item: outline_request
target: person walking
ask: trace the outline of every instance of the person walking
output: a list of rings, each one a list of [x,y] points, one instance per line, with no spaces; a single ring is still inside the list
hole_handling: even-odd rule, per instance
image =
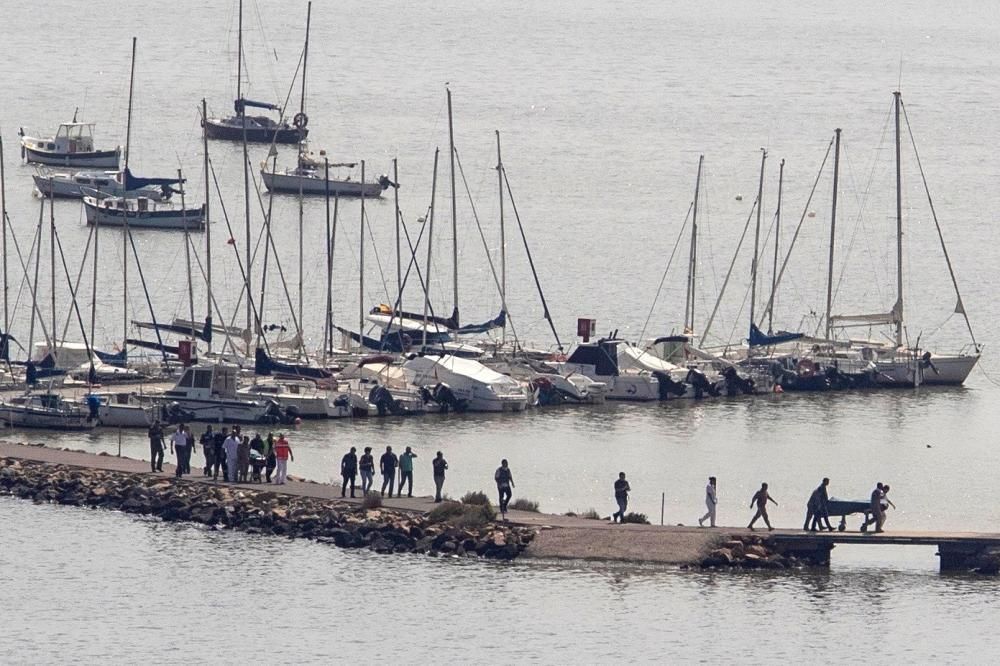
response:
[[[407,496],[412,498],[413,474],[413,459],[417,457],[417,454],[413,452],[411,447],[407,446],[404,452],[399,458],[400,479],[398,489],[398,495],[401,496],[403,492],[403,487],[404,483],[408,483],[408,491]]]
[[[717,480],[715,476],[710,476],[705,491],[705,502],[707,511],[698,521],[700,527],[704,527],[704,521],[709,520],[710,527],[716,527],[717,490]]]
[[[628,504],[628,495],[631,489],[624,472],[620,472],[618,478],[614,483],[614,493],[616,502],[618,507],[618,511],[612,514],[613,522],[623,522]]]
[[[237,451],[238,481],[244,483],[248,482],[250,458],[250,440],[249,436],[243,436],[239,444]]]
[[[265,483],[271,483],[271,477],[277,465],[277,461],[275,451],[275,442],[273,432],[269,432],[265,441]]]
[[[223,446],[225,455],[226,469],[225,480],[232,483],[237,481],[238,457],[238,452],[241,439],[239,426],[234,426],[229,436],[225,441]]]
[[[389,498],[393,497],[396,470],[399,463],[398,457],[392,451],[391,446],[387,446],[386,451],[380,458],[380,470],[383,477],[383,481],[381,489],[381,496],[385,496],[386,486],[389,490]]]
[[[176,456],[176,464],[175,477],[180,478],[185,471],[185,466],[184,455],[188,447],[188,438],[184,428],[184,424],[178,424],[176,431],[171,435],[171,453]]]
[[[828,531],[835,531],[829,521],[829,497],[827,489],[830,481],[829,478],[824,478],[821,483],[811,494],[807,504],[807,509],[806,522],[804,525],[804,531],[815,531],[823,529],[823,520]]]
[[[362,494],[365,495],[370,491],[373,483],[374,471],[374,460],[371,447],[365,447],[364,452],[359,461],[359,468],[362,484]]]
[[[767,512],[767,501],[774,503],[777,507],[778,503],[768,494],[768,483],[762,483],[761,487],[753,496],[749,507],[753,508],[755,504],[757,509],[755,514],[748,526],[749,530],[754,530],[754,525],[757,520],[762,518],[770,531],[774,529],[770,524]]]
[[[207,477],[211,476],[214,463],[214,433],[211,425],[208,425],[205,431],[200,438],[205,464],[203,471],[203,476]]]
[[[882,526],[884,524],[885,516],[883,505],[883,500],[885,499],[884,490],[884,483],[878,482],[870,497],[870,504],[869,511],[871,515],[862,525],[861,531],[866,531],[868,526],[874,524],[876,528],[874,532],[879,533],[883,531]]]
[[[275,441],[274,450],[276,461],[276,471],[275,484],[282,485],[286,483],[287,473],[287,466],[290,458],[294,462],[294,456],[289,443],[283,433],[279,433],[278,439]]]
[[[494,478],[497,486],[499,498],[499,506],[502,517],[506,520],[507,507],[512,496],[512,490],[515,486],[512,474],[507,460],[503,459],[499,468],[495,471]]]
[[[436,490],[434,502],[438,503],[442,502],[442,491],[445,479],[445,472],[448,468],[448,463],[444,458],[442,452],[438,451],[435,458],[432,460],[433,476]]]
[[[162,466],[164,455],[164,431],[160,420],[155,420],[148,430],[148,436],[150,445],[151,459],[151,471],[156,472],[163,472]]]
[[[356,453],[356,447],[351,447],[349,452],[343,456],[341,463],[341,469],[342,483],[341,498],[345,497],[348,484],[350,485],[350,497],[355,499],[355,484],[358,468],[358,457]]]
[[[228,428],[223,426],[219,432],[214,433],[213,446],[213,460],[212,475],[214,480],[218,480],[221,468],[224,480],[228,480],[226,477],[225,454],[224,444],[228,437]]]

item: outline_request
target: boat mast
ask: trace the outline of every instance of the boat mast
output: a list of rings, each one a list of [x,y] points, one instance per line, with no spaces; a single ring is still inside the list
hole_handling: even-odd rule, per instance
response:
[[[54,359],[58,359],[56,332],[56,251],[54,206],[54,194],[51,190],[49,194],[50,248],[50,268],[51,290],[51,310],[52,337],[50,347],[50,351]]]
[[[751,276],[750,319],[751,325],[755,325],[755,317],[756,293],[758,265],[759,241],[763,190],[764,172],[767,155],[767,148],[761,148],[761,162],[757,200],[756,223],[754,242],[754,250],[751,269]]]
[[[454,302],[453,313],[453,320],[457,324],[459,320],[458,266],[457,212],[456,184],[455,175],[455,154],[453,128],[452,99],[450,89],[446,88],[447,96],[450,162],[451,199],[452,221],[453,249],[453,298]]]
[[[2,232],[2,270],[3,292],[3,309],[4,313],[3,326],[3,335],[9,334],[8,278],[7,263],[7,217],[4,160],[3,150],[4,150],[2,137],[0,137],[0,232]],[[3,344],[8,345],[5,341]]]
[[[326,262],[326,294],[323,339],[323,356],[326,357],[330,350],[329,344],[332,332],[331,327],[332,297],[332,264],[331,241],[330,208],[329,165],[329,159],[324,156],[325,217],[325,240]]]
[[[426,349],[427,341],[428,315],[430,303],[430,296],[432,257],[433,228],[435,207],[437,178],[438,174],[439,148],[435,148],[432,184],[432,192],[428,223],[427,244],[427,262],[425,271],[424,288],[424,301],[422,337],[421,349]]]
[[[306,87],[306,69],[307,65],[311,15],[311,8],[312,2],[307,3],[307,16],[305,42],[303,54],[302,79],[300,106],[300,112],[305,114]],[[300,141],[302,140],[301,133],[304,130],[300,129]]]
[[[361,160],[361,205],[360,228],[359,289],[359,337],[362,337],[364,332],[365,311],[364,282],[365,212],[365,195],[364,191],[365,173],[365,161]],[[359,339],[359,350],[360,352],[364,344]]]
[[[128,308],[128,263],[130,232],[128,221],[127,205],[123,213],[123,245],[122,249],[123,267],[123,336],[122,349],[126,348],[129,327]],[[133,107],[134,74],[135,66],[136,43],[137,39],[133,36],[132,45],[132,53],[130,73],[129,95],[127,117],[126,142],[122,179],[123,187],[126,187],[126,175],[128,171],[130,156],[130,142]],[[95,219],[95,225],[99,225],[99,221]]]
[[[506,244],[504,210],[503,162],[502,164],[500,135],[499,130],[496,130],[497,156],[497,164],[496,168],[498,176],[499,210],[500,236],[501,270],[501,287],[500,291],[501,301],[501,305],[504,312],[507,310],[506,301],[507,273],[506,275]],[[505,344],[506,332],[506,321],[502,329],[501,344]]]
[[[687,289],[685,310],[684,333],[693,335],[695,323],[695,291],[697,264],[697,218],[700,184],[704,155],[699,155],[694,199],[692,207],[692,227],[689,257],[689,267],[687,281]]]
[[[401,213],[399,204],[398,171],[398,158],[393,158],[393,182],[397,185],[394,189],[395,231],[395,239],[397,278],[397,308],[401,311],[403,307],[403,285],[402,280],[401,257],[400,218]]]
[[[768,304],[768,333],[773,333],[773,308],[775,293],[777,285],[778,265],[778,259],[780,247],[780,232],[781,210],[783,183],[783,171],[785,163],[783,158],[779,164],[779,178],[776,210],[775,217],[775,234],[774,257],[772,269],[772,276],[771,297]]]
[[[298,299],[298,319],[300,332],[304,325],[303,321],[304,263],[304,200],[303,181],[299,177],[299,234]],[[305,114],[306,86],[306,70],[307,66],[312,2],[307,4],[307,16],[305,42],[303,53],[303,62],[300,107],[300,113]],[[303,148],[304,137],[302,135],[305,129],[300,129],[299,144],[299,151]]]
[[[825,320],[826,324],[825,331],[826,340],[831,340],[832,328],[831,323],[834,259],[836,220],[838,196],[839,162],[841,128],[835,129],[834,153],[833,187],[830,232],[827,294]]]
[[[212,289],[211,231],[210,214],[210,184],[209,177],[210,169],[208,149],[207,120],[207,103],[203,97],[202,104],[203,136],[203,147],[205,178],[205,197],[204,210],[205,232],[206,270],[206,288],[207,292],[206,311],[206,319],[205,326],[207,330],[211,328],[213,294]],[[207,352],[212,351],[211,333],[208,331]],[[96,250],[96,234],[95,236],[95,252]]]
[[[896,169],[896,215],[897,237],[897,301],[895,305],[893,314],[896,326],[895,339],[897,348],[903,345],[903,283],[902,272],[903,250],[902,241],[903,237],[901,191],[901,173],[900,124],[901,92],[897,91],[893,93],[895,113],[895,147]]]
[[[251,251],[249,163],[246,115],[241,92],[241,84],[243,49],[242,31],[243,9],[243,1],[239,1],[238,46],[238,65],[237,86],[239,113],[241,119],[244,185],[245,223],[245,262],[246,266],[245,275],[245,286],[247,295],[246,314],[246,329],[249,333],[252,329],[251,266]],[[249,354],[249,342],[247,351]]]
[[[181,200],[182,220],[184,227],[185,261],[186,261],[187,282],[189,302],[189,314],[191,323],[190,336],[193,341],[195,337],[194,326],[195,319],[194,310],[193,275],[191,265],[191,244],[189,227],[186,218],[186,210],[185,193],[183,185],[182,172],[179,168],[177,172],[179,184],[181,188]]]

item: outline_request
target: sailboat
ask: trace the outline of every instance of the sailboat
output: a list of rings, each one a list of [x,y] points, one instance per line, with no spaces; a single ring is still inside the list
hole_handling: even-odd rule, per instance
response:
[[[177,178],[139,178],[132,175],[129,169],[130,141],[132,116],[132,99],[134,88],[134,78],[136,38],[132,39],[132,61],[129,90],[129,107],[124,164],[121,174],[121,181],[125,191],[123,196],[107,195],[89,187],[81,186],[88,225],[119,226],[134,229],[175,229],[197,231],[204,231],[205,207],[185,208],[183,185],[185,181],[178,172]],[[152,186],[170,189],[174,185],[180,185],[181,203],[179,207],[158,197],[154,199],[146,196],[127,196],[130,191]]]
[[[203,118],[203,126],[209,138],[214,139],[263,143],[295,144],[305,139],[308,133],[308,117],[303,113],[296,114],[291,125],[280,117],[282,110],[280,106],[272,103],[255,101],[244,98],[242,89],[243,41],[243,1],[239,1],[239,11],[237,63],[237,90],[234,105],[234,115],[222,118]],[[279,112],[279,121],[267,116],[247,116],[247,108],[254,108]]]
[[[896,301],[890,311],[882,313],[852,315],[828,315],[828,325],[831,330],[859,326],[870,328],[876,326],[890,326],[894,328],[894,339],[892,345],[851,345],[860,348],[861,357],[874,362],[878,369],[876,380],[880,385],[912,387],[923,385],[961,385],[980,359],[980,348],[975,339],[969,319],[962,300],[957,281],[918,155],[914,150],[917,165],[920,171],[923,186],[928,193],[930,208],[956,297],[955,313],[962,314],[971,339],[971,353],[938,354],[919,347],[919,341],[912,346],[904,342],[903,241],[904,224],[902,212],[902,192],[901,121],[905,116],[901,94],[898,90],[894,94],[896,201],[896,253],[897,257],[896,276]]]

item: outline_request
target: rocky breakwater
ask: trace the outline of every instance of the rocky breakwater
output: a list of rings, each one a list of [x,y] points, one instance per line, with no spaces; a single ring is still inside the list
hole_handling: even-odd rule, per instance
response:
[[[766,537],[755,535],[734,535],[725,539],[706,556],[701,561],[699,566],[703,569],[728,568],[749,569],[785,569],[822,564],[819,562],[813,562],[790,555],[783,555],[776,550]]]
[[[410,553],[442,556],[475,557],[498,560],[512,560],[522,552],[535,535],[533,529],[497,524],[487,520],[471,521],[466,517],[454,522],[427,515],[380,508],[369,509],[346,503],[193,481],[175,480],[145,474],[102,470],[0,457],[0,493],[38,502],[109,509],[157,517],[165,521],[186,521],[207,525],[215,529],[235,529],[246,533],[308,539],[345,548],[366,549],[379,553]]]

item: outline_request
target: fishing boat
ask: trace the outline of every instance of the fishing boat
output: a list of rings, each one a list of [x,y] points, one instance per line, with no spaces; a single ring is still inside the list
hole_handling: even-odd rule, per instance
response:
[[[179,207],[170,202],[156,201],[143,196],[135,197],[106,196],[102,198],[94,190],[85,189],[83,200],[88,224],[106,226],[128,227],[133,230],[144,229],[205,231],[205,213],[204,206],[193,208]]]
[[[0,422],[12,427],[23,428],[34,428],[58,430],[88,430],[97,426],[97,419],[92,417],[90,411],[86,406],[67,401],[59,394],[48,392],[44,393],[31,393],[13,398],[8,401],[0,402]]]
[[[436,401],[447,403],[459,411],[506,412],[524,411],[529,398],[523,388],[513,379],[497,372],[474,360],[448,355],[426,355],[413,357],[401,365],[410,384],[424,389],[433,396]]]
[[[32,163],[56,166],[84,168],[118,168],[121,156],[121,148],[117,147],[113,150],[96,150],[94,146],[94,131],[95,123],[87,123],[77,122],[74,115],[74,121],[60,124],[54,136],[46,137],[28,136],[22,128],[18,131],[21,137],[22,157],[27,163]]]
[[[375,181],[364,182],[352,176],[352,171],[358,167],[358,163],[328,163],[325,159],[326,151],[320,151],[318,158],[309,151],[306,142],[301,142],[296,167],[280,170],[270,166],[266,161],[261,163],[261,178],[266,188],[270,191],[308,195],[319,195],[379,198],[386,189],[398,186],[383,174]]]
[[[155,185],[147,184],[149,179],[145,179],[142,184],[136,185],[134,176],[126,172],[124,185],[121,171],[57,171],[40,166],[33,176],[36,190],[40,195],[48,197],[80,198],[84,196],[84,188],[109,196],[143,197],[156,201],[169,199],[175,191],[168,185]]]
[[[239,368],[234,365],[218,363],[189,367],[184,373],[173,388],[163,392],[157,399],[167,414],[173,419],[227,423],[273,423],[278,421],[282,415],[281,407],[273,400],[256,398],[240,395],[237,391],[237,379]]]
[[[84,399],[87,406],[96,405],[97,420],[101,426],[125,428],[147,428],[152,425],[158,416],[158,408],[140,399],[131,392],[120,392],[116,393],[90,393]]]

